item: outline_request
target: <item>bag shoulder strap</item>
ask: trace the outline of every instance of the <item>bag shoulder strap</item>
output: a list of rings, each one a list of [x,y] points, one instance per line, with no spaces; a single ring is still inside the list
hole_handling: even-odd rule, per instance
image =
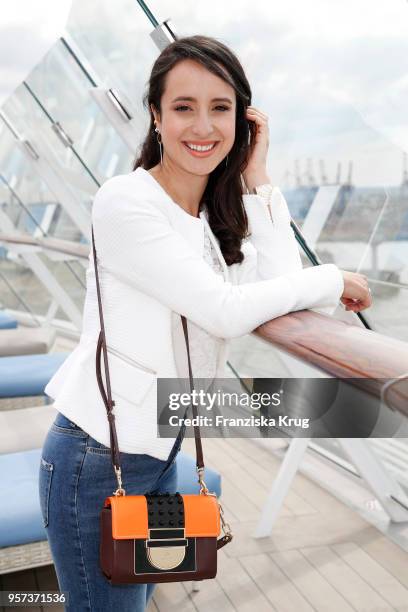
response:
[[[112,410],[115,403],[112,397],[109,371],[105,330],[100,288],[93,228],[92,225],[92,233],[93,253],[99,312],[100,322],[101,328],[98,339],[96,355],[96,374],[99,388],[106,408],[110,431],[111,458],[115,472],[121,468],[119,450],[115,422],[115,416]],[[199,425],[195,425],[194,429],[196,452],[196,463],[198,474],[202,473],[204,469],[204,462],[202,445]],[[187,352],[190,387],[192,393],[194,386],[188,337],[187,321],[184,315],[180,315],[182,322]],[[106,375],[106,393],[104,386],[101,371],[101,354],[103,350],[104,360],[104,368]],[[192,408],[194,418],[198,416],[197,408],[193,401]]]
[[[106,339],[97,263],[97,257],[94,238],[93,225],[92,226],[92,239],[95,274],[101,330],[98,338],[96,354],[96,373],[98,385],[106,408],[108,421],[110,430],[110,438],[111,458],[113,466],[118,482],[117,494],[124,494],[122,487],[120,458],[115,421],[115,414],[111,411],[115,404],[112,398],[108,363]],[[208,490],[203,480],[204,462],[200,431],[199,425],[195,425],[194,430],[196,453],[196,464],[201,490],[208,493]],[[221,548],[231,541],[233,537],[229,525],[224,520],[222,507],[218,500],[217,501],[220,511],[220,517],[224,535],[217,539],[217,550]],[[188,359],[189,377],[191,393],[193,392],[194,384],[191,363],[188,336],[187,321],[184,315],[180,315],[181,317],[186,345]],[[106,383],[107,391],[105,392],[101,371],[101,354],[103,350],[106,377]],[[198,414],[197,408],[192,401],[193,418],[197,418]],[[199,419],[194,419],[197,424]]]

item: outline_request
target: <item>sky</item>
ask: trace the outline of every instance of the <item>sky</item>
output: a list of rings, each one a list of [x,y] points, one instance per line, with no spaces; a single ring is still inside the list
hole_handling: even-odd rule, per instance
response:
[[[0,106],[40,60],[62,33],[72,4],[71,0],[2,0],[1,6],[0,27]]]
[[[272,179],[280,183],[294,181],[294,160],[299,160],[304,182],[308,158],[317,177],[319,160],[323,158],[329,179],[333,180],[340,161],[344,178],[349,161],[353,161],[353,181],[361,185],[395,185],[401,183],[403,151],[408,151],[408,0],[291,0],[280,2],[272,0],[221,2],[214,0],[198,3],[194,0],[152,0],[146,4],[160,22],[170,17],[178,35],[200,33],[215,36],[233,48],[244,65],[253,93],[252,104],[268,114],[270,130],[270,163]],[[0,104],[21,81],[60,35],[71,4],[69,0],[3,0],[0,28]],[[80,11],[84,5],[106,9],[92,13],[91,25],[104,17],[103,27],[109,28],[108,11],[123,12],[129,25],[130,8],[136,19],[146,19],[134,0],[73,0],[73,10]]]

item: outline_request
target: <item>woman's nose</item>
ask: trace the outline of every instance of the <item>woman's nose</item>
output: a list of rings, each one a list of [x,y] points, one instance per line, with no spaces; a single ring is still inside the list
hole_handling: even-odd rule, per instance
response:
[[[212,124],[211,117],[205,114],[202,114],[197,117],[194,122],[193,127],[193,132],[199,137],[203,138],[208,137],[208,135],[212,133],[213,129]]]

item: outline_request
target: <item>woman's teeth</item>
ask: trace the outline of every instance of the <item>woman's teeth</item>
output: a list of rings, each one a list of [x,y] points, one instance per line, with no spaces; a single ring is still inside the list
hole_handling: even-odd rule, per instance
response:
[[[210,150],[214,147],[216,143],[214,143],[211,145],[204,146],[189,144],[191,143],[186,143],[186,144],[190,149],[198,151],[206,151]]]

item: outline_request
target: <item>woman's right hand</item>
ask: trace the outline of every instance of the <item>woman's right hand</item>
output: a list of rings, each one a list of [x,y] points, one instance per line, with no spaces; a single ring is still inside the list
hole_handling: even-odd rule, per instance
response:
[[[351,310],[354,312],[358,312],[371,306],[372,302],[372,299],[368,284],[368,280],[366,276],[359,273],[357,273],[341,270],[344,281],[344,290],[340,300],[346,307],[345,310]]]

